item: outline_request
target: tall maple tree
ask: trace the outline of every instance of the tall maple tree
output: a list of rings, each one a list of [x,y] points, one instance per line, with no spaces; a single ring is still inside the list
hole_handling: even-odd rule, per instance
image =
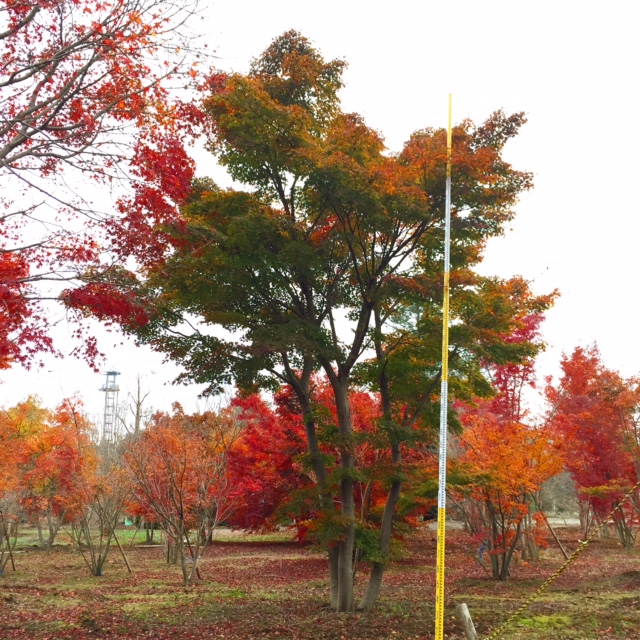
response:
[[[276,39],[245,75],[213,72],[204,82],[206,122],[210,148],[234,178],[248,188],[223,190],[206,178],[195,182],[180,225],[164,228],[172,247],[163,260],[147,266],[135,296],[148,315],[144,326],[128,327],[141,340],[185,366],[181,379],[209,384],[210,393],[233,381],[243,389],[291,387],[302,417],[320,507],[329,514],[327,521],[340,523],[327,546],[332,606],[341,612],[354,609],[353,560],[358,519],[355,492],[358,474],[350,393],[361,383],[380,395],[381,415],[375,430],[389,453],[388,492],[377,535],[378,554],[361,607],[372,608],[379,592],[402,483],[402,446],[431,430],[436,413],[441,331],[444,184],[446,159],[446,131],[428,128],[413,135],[399,154],[388,153],[379,134],[367,127],[360,116],[342,112],[338,98],[344,61],[325,61],[304,37],[293,30]],[[462,395],[491,393],[481,365],[484,360],[517,361],[536,352],[536,345],[505,340],[527,314],[544,311],[553,296],[533,296],[521,278],[505,282],[473,273],[487,238],[501,233],[520,192],[530,187],[531,175],[515,170],[500,157],[504,146],[525,121],[521,113],[508,116],[498,111],[479,127],[467,120],[454,128],[454,243],[452,249],[454,326],[452,330],[452,386]],[[310,383],[317,370],[326,376],[336,414],[338,467],[329,472],[321,448],[326,426],[318,421]],[[193,326],[192,318],[228,333]]]

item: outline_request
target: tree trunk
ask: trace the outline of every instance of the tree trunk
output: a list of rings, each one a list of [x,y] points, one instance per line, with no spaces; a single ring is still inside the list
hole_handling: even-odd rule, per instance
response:
[[[146,544],[152,544],[154,539],[154,533],[155,527],[154,523],[145,520],[144,525],[146,537]]]
[[[539,548],[536,542],[533,529],[535,525],[534,521],[530,512],[526,514],[524,519],[523,536],[523,559],[537,562],[539,559]]]
[[[348,394],[348,376],[344,374],[336,378],[332,382],[338,418],[338,425],[342,441],[340,445],[341,476],[340,483],[341,515],[344,523],[340,542],[338,544],[338,595],[337,612],[349,612],[354,610],[353,577],[353,556],[355,537],[355,508],[353,472],[355,464],[355,460],[352,451],[352,428]]]
[[[318,497],[321,510],[334,510],[333,498],[327,492],[326,482],[327,478],[326,466],[319,445],[315,420],[309,394],[309,379],[313,366],[312,362],[307,362],[300,380],[296,378],[292,370],[287,372],[290,383],[296,394],[301,407],[305,429],[306,439],[312,467],[318,487]],[[330,606],[335,610],[338,606],[338,562],[339,552],[336,546],[327,546],[330,590]]]
[[[380,550],[383,557],[387,556],[389,549],[391,537],[393,529],[393,518],[400,495],[401,491],[401,481],[397,478],[392,481],[391,486],[381,521],[380,532]],[[364,595],[359,604],[358,609],[367,611],[371,610],[374,606],[380,591],[384,569],[384,562],[375,562],[372,567],[367,588]],[[395,465],[401,464],[401,445],[397,442],[392,448],[392,460]]]
[[[390,388],[386,368],[387,358],[384,351],[382,339],[382,321],[379,306],[375,305],[374,310],[375,329],[374,342],[377,362],[380,368],[379,385],[382,406],[383,420],[391,426],[393,419]],[[381,555],[385,558],[388,554],[393,527],[393,519],[396,507],[400,497],[402,485],[401,480],[396,476],[392,481],[380,526],[379,539]],[[366,591],[359,604],[358,609],[368,611],[374,608],[381,586],[385,566],[384,561],[373,563]],[[391,458],[397,474],[402,461],[401,443],[394,431],[389,429],[389,440],[391,451]],[[370,489],[370,484],[366,489]]]
[[[521,525],[517,524],[516,533],[512,542],[506,554],[503,554],[503,560],[501,570],[499,576],[499,580],[503,581],[507,579],[509,575],[509,571],[512,558],[521,536]]]
[[[343,538],[338,544],[338,600],[336,610],[340,612],[351,612],[354,608],[353,579],[353,569],[352,565],[355,537],[355,506],[353,481],[352,477],[343,477],[340,483],[340,495],[342,504],[341,515],[345,523],[342,534]],[[341,465],[343,470],[349,470],[353,468],[353,456],[346,452],[341,455]]]
[[[50,499],[47,511],[48,537],[46,544],[46,548],[49,552],[52,549],[58,530],[60,526],[60,522],[55,522],[55,518],[53,514],[53,505]]]

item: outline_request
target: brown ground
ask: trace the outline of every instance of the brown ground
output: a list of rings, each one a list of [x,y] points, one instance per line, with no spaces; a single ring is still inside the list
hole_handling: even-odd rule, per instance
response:
[[[348,640],[433,638],[436,533],[424,529],[406,541],[404,550],[386,575],[379,606],[369,614],[336,614],[327,608],[326,566],[322,555],[298,545],[236,541],[219,543],[207,551],[201,566],[203,580],[188,590],[182,586],[178,567],[165,565],[161,548],[126,549],[135,573],[128,575],[116,548],[112,551],[103,578],[90,577],[81,557],[66,546],[47,553],[32,548],[16,555],[16,572],[9,566],[0,582],[0,639],[41,640],[93,638],[125,639],[144,638],[309,639]],[[612,537],[593,542],[579,559],[502,637],[519,639],[608,638],[640,639],[640,549],[625,553]],[[467,602],[481,637],[485,637],[562,562],[561,553],[549,548],[537,565],[515,564],[510,581],[499,584],[488,578],[475,559],[473,549],[463,531],[450,531],[447,538],[447,587],[446,638],[464,638],[453,612],[456,602]],[[562,538],[569,550],[577,547],[578,530],[565,529]],[[366,576],[360,572],[359,591]]]

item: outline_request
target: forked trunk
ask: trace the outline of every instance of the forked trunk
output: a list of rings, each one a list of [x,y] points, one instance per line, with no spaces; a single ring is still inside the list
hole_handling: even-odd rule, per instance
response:
[[[313,366],[308,365],[300,381],[290,371],[290,383],[297,395],[302,410],[307,444],[312,468],[316,477],[319,491],[318,499],[322,510],[334,510],[333,498],[327,492],[326,484],[327,476],[326,468],[322,453],[320,449],[316,428],[316,424],[309,396],[309,376]],[[338,608],[339,579],[338,575],[339,557],[338,546],[327,546],[330,590],[330,606],[334,609]]]
[[[391,397],[386,367],[386,358],[382,341],[382,322],[379,305],[374,308],[374,317],[376,330],[374,336],[374,344],[376,352],[376,357],[380,366],[379,386],[384,420],[390,423],[392,419],[392,410]],[[385,559],[388,554],[393,527],[393,519],[401,491],[402,484],[400,478],[396,475],[391,484],[381,522],[379,536],[381,554]],[[368,611],[374,608],[381,587],[385,566],[384,562],[373,562],[367,588],[359,604],[358,609]],[[391,460],[396,468],[397,475],[402,461],[401,442],[390,433]]]

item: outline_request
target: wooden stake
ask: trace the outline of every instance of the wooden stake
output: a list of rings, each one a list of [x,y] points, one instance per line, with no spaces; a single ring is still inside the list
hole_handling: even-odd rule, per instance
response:
[[[466,603],[460,603],[456,605],[456,610],[459,619],[464,629],[467,640],[478,640],[478,636],[476,630]]]
[[[112,532],[112,535],[120,551],[124,561],[129,573],[132,573],[132,570],[125,554],[123,549],[120,544],[118,539],[117,538],[115,532],[115,528]]]
[[[543,511],[539,511],[541,512],[547,525],[554,539],[561,551],[565,559],[567,561],[569,557],[567,553],[554,530],[551,525],[546,515]]]

